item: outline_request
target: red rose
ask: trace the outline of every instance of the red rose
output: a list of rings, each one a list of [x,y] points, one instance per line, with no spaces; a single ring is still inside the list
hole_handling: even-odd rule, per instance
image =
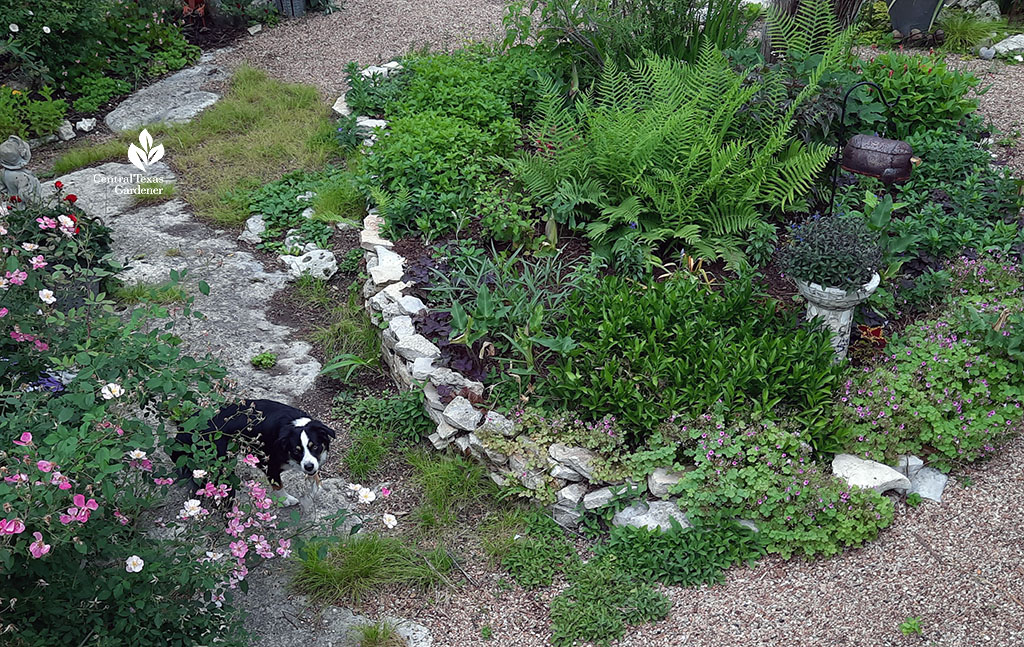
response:
[[[77,201],[77,196],[74,194],[70,194],[63,198],[73,204]]]
[[[63,187],[63,183],[59,181],[54,182],[54,186],[58,189],[62,189]]]

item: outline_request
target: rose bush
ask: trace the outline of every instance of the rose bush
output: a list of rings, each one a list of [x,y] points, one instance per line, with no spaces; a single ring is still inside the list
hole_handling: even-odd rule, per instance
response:
[[[74,207],[74,197],[61,194],[60,186],[52,204],[0,211],[0,244],[5,256],[0,288],[4,303],[0,311],[0,565],[3,644],[12,646],[49,644],[192,645],[216,637],[221,644],[244,644],[237,613],[230,605],[231,590],[241,586],[254,561],[288,557],[292,549],[265,489],[255,481],[242,482],[212,461],[202,465],[208,475],[224,474],[220,482],[203,482],[203,471],[192,474],[203,484],[177,510],[162,511],[175,480],[163,449],[180,427],[192,430],[208,421],[212,411],[227,399],[224,369],[211,358],[198,359],[185,355],[173,330],[175,319],[201,317],[189,299],[174,316],[167,308],[147,303],[129,312],[119,311],[102,290],[118,268],[109,258],[109,230]],[[255,465],[260,457],[248,456],[245,462]]]

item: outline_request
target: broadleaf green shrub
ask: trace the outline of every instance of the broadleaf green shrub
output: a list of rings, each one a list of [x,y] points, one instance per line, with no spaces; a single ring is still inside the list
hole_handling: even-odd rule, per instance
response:
[[[855,131],[884,131],[889,136],[902,139],[912,134],[939,129],[956,131],[970,125],[964,120],[978,109],[978,100],[967,95],[973,89],[975,94],[983,94],[985,89],[977,90],[979,79],[971,73],[950,69],[942,58],[930,55],[911,55],[898,52],[887,52],[859,62],[859,67],[864,79],[880,85],[886,101],[898,100],[893,108],[883,112],[877,121],[863,122],[855,126]]]
[[[641,286],[611,276],[588,293],[577,295],[556,327],[558,334],[572,337],[576,346],[558,357],[537,392],[559,406],[574,409],[594,420],[610,414],[630,431],[634,445],[638,445],[673,414],[694,415],[721,400],[726,408],[751,407],[765,412],[785,409],[800,417],[812,431],[810,440],[820,451],[834,446],[829,401],[843,369],[835,365],[827,333],[799,326],[796,314],[778,314],[776,301],[755,295],[749,279],[729,280],[718,293],[686,275],[668,281]]]

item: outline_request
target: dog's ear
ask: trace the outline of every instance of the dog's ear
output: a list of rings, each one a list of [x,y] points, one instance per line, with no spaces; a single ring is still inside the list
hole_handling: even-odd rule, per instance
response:
[[[318,429],[322,430],[326,434],[332,439],[336,439],[336,434],[335,430],[320,422],[316,423]]]

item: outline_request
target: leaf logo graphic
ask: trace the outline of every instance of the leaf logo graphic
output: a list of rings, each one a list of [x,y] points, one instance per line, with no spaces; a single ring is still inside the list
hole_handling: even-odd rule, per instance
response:
[[[164,154],[164,149],[163,145],[153,146],[153,138],[145,128],[139,135],[139,143],[142,147],[131,144],[128,151],[128,155],[129,159],[134,166],[144,172],[148,171],[148,166],[154,164],[160,160]]]

